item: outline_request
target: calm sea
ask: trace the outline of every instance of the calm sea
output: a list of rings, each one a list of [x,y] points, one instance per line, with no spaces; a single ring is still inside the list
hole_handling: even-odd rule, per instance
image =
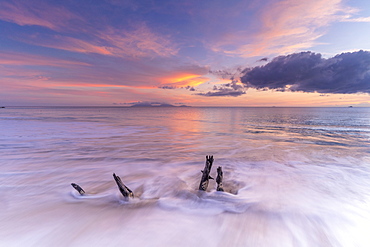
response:
[[[208,108],[186,107],[161,108],[75,107],[8,107],[0,110],[0,246],[190,246],[311,247],[350,246],[369,247],[370,240],[370,108]],[[198,188],[206,155],[213,155],[215,159],[211,176],[216,177],[216,167],[223,166],[225,192],[216,192],[216,182],[211,179],[207,192],[198,192]],[[113,172],[119,175],[124,183],[135,193],[135,198],[127,202],[122,198],[112,177]],[[78,184],[87,192],[82,197],[70,186],[72,182]]]

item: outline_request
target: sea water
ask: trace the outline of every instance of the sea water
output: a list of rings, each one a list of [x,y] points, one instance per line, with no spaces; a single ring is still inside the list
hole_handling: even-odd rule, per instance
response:
[[[8,107],[0,110],[0,246],[236,246],[265,247],[370,246],[370,108],[242,108],[153,107],[149,108],[119,107]],[[223,166],[225,192],[217,192],[215,180],[211,180],[206,192],[197,191],[207,155],[213,155],[215,159],[210,176],[217,177],[216,167]],[[121,195],[112,176],[115,172],[134,193],[136,198],[126,201]],[[70,183],[78,183],[87,193],[81,197]]]

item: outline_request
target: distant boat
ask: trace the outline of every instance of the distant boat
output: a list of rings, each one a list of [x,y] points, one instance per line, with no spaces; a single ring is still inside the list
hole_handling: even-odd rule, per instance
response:
[[[353,108],[353,106],[349,106],[349,108]]]

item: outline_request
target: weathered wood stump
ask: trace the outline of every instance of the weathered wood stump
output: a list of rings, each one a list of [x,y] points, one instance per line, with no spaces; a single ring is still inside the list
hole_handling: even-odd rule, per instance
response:
[[[201,171],[203,174],[200,182],[199,189],[200,190],[206,191],[207,188],[209,183],[209,179],[214,179],[209,175],[212,167],[213,161],[214,161],[213,156],[206,156],[206,162],[204,170]]]
[[[223,182],[222,184],[223,178],[223,173],[222,168],[220,165],[217,169],[217,174],[218,174],[216,179],[217,185],[217,191],[224,191],[223,186]]]
[[[74,183],[71,183],[72,187],[78,191],[80,195],[84,195],[85,193],[85,191],[78,185]]]
[[[114,173],[113,172],[113,176],[120,191],[123,196],[128,199],[129,197],[134,198],[134,195],[132,191],[124,184],[123,183],[121,180],[121,178]]]

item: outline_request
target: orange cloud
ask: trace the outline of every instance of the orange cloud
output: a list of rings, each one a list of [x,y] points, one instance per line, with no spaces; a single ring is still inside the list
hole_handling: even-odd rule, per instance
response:
[[[209,78],[196,74],[182,74],[184,73],[169,77],[161,78],[160,80],[162,85],[177,87],[188,87],[186,86],[194,87],[204,83],[210,80]]]

